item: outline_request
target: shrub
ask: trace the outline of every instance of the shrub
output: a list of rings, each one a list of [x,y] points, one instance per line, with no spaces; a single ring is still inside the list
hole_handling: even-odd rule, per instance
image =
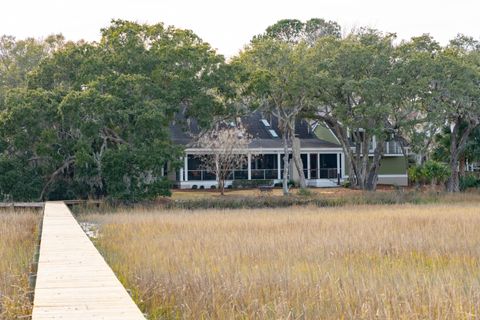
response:
[[[232,184],[232,187],[236,189],[239,188],[254,188],[263,185],[271,185],[273,181],[268,179],[264,180],[263,179],[261,180],[234,180]]]
[[[287,184],[289,188],[295,187],[295,184],[293,180],[289,180]],[[283,187],[283,182],[281,181],[276,183],[273,185],[276,187]]]
[[[408,177],[410,182],[415,184],[418,185],[419,185],[424,183],[423,168],[422,166],[415,165],[408,168]]]
[[[439,162],[433,161],[427,161],[423,166],[423,171],[422,169],[423,174],[427,181],[431,183],[433,185],[432,186],[437,184],[439,183],[443,183],[447,180],[450,175],[450,171],[448,167],[444,164]]]
[[[479,180],[476,176],[469,174],[464,177],[461,177],[460,180],[460,188],[463,192],[464,191],[471,188],[480,188],[480,178]]]
[[[444,183],[450,175],[450,170],[447,165],[433,160],[429,160],[420,166],[413,166],[408,169],[408,174],[410,181],[417,184],[421,184],[430,183],[432,187],[433,187],[440,183]]]

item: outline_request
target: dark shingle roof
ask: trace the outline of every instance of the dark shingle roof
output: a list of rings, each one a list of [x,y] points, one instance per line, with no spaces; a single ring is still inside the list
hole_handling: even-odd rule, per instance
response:
[[[253,138],[249,148],[283,148],[283,143],[281,137],[281,133],[278,126],[278,121],[275,117],[263,116],[261,112],[257,111],[241,118],[242,123],[248,133]],[[187,121],[178,118],[175,124],[170,125],[171,138],[174,143],[188,146],[192,141],[194,136],[201,132],[195,120]],[[298,120],[296,123],[296,135],[301,141],[302,148],[336,148],[341,147],[337,144],[319,139],[313,132],[309,123],[305,120]],[[271,127],[267,127],[262,123],[261,119],[266,119],[269,123]],[[269,131],[270,128],[277,133],[278,137],[274,137]]]

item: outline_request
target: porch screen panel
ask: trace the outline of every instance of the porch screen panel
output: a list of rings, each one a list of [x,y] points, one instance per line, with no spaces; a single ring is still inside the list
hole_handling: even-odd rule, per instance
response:
[[[320,157],[320,178],[323,179],[336,179],[337,177],[337,154],[321,154]]]
[[[301,154],[301,158],[302,162],[303,170],[305,178],[307,179],[308,175],[308,154]]]
[[[191,181],[201,181],[216,180],[216,175],[208,171],[203,168],[201,159],[199,156],[195,155],[189,155],[187,156],[188,166],[188,180]],[[212,156],[212,160],[213,162],[213,158]]]
[[[233,171],[229,176],[229,179],[238,180],[244,180],[248,179],[248,164],[246,161],[241,168],[238,168],[234,170]]]
[[[278,171],[277,154],[262,154],[260,155],[252,155],[251,168],[251,179],[277,179],[278,175]]]
[[[310,165],[311,179],[317,179],[319,178],[318,173],[318,155],[316,154],[310,154]]]

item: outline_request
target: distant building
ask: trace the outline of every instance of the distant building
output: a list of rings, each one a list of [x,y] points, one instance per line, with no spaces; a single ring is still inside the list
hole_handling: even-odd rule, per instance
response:
[[[299,120],[296,124],[296,135],[300,140],[303,169],[308,187],[335,187],[349,176],[346,169],[344,152],[333,132],[321,123],[312,124],[305,120]],[[258,111],[239,119],[253,140],[247,150],[241,150],[249,157],[245,167],[234,170],[225,186],[231,185],[234,180],[271,180],[275,183],[281,182],[283,177],[283,156],[284,152],[283,143],[276,117],[265,117]],[[170,179],[175,180],[176,186],[183,189],[200,188],[208,189],[217,184],[215,176],[202,168],[198,155],[209,153],[208,151],[194,146],[193,137],[200,132],[195,120],[188,123],[177,123],[171,126],[171,133],[173,142],[184,146],[186,155],[183,160],[184,166],[174,173],[169,173]],[[398,144],[392,141],[387,143],[379,174],[379,184],[399,185],[404,186],[408,184],[406,160]],[[289,179],[295,181],[299,179],[297,170],[293,170],[294,162],[290,161]],[[372,142],[372,152],[375,146],[375,141]]]

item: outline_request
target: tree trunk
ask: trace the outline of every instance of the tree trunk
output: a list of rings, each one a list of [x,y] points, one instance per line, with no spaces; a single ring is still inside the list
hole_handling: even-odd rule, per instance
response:
[[[466,174],[466,158],[463,152],[462,154],[459,161],[459,176],[460,178],[464,178]]]
[[[284,154],[283,163],[284,161],[283,178],[282,184],[283,188],[283,195],[285,196],[289,194],[288,183],[288,178],[289,162],[288,141],[288,134],[287,130],[284,130],[283,136]]]
[[[58,175],[62,174],[66,170],[73,164],[75,163],[75,157],[71,156],[58,168],[51,174],[48,181],[44,186],[39,197],[40,202],[41,201],[45,201],[48,189],[53,182],[54,182]]]
[[[458,161],[458,155],[456,151],[453,153],[451,153],[449,166],[451,171],[451,174],[448,180],[447,185],[447,191],[450,192],[458,192],[460,191],[459,182]],[[454,149],[456,150],[456,148],[451,148],[451,150]]]
[[[303,169],[303,164],[300,153],[300,140],[296,137],[295,137],[293,132],[291,133],[292,147],[292,157],[294,161],[300,180],[300,186],[301,190],[306,188],[306,184],[305,175]]]
[[[464,151],[468,137],[476,125],[469,125],[459,136],[460,125],[462,120],[459,116],[455,121],[455,122],[451,131],[450,150],[450,159],[449,166],[451,170],[451,175],[447,183],[447,192],[460,192],[459,175],[459,160],[460,154]]]
[[[380,166],[380,162],[383,154],[384,148],[384,142],[383,142],[378,143],[377,141],[377,146],[376,146],[372,160],[372,162],[369,169],[366,186],[366,190],[371,191],[375,191],[377,186],[378,180],[378,173]]]
[[[220,183],[220,191],[222,196],[224,196],[224,192],[225,188],[224,189],[225,184],[225,180],[222,178],[219,183]]]
[[[348,167],[349,180],[351,185],[349,186],[352,188],[358,187],[357,176],[357,168],[355,165],[355,160],[348,137],[346,129],[341,127],[341,125],[333,119],[329,117],[325,117],[320,119],[322,119],[329,129],[331,129],[339,141],[343,149],[345,158],[345,162]]]
[[[215,165],[216,169],[217,183],[222,197],[223,195],[224,197],[224,185],[225,179],[223,176],[223,174],[220,165],[219,156],[217,153],[215,156]]]

